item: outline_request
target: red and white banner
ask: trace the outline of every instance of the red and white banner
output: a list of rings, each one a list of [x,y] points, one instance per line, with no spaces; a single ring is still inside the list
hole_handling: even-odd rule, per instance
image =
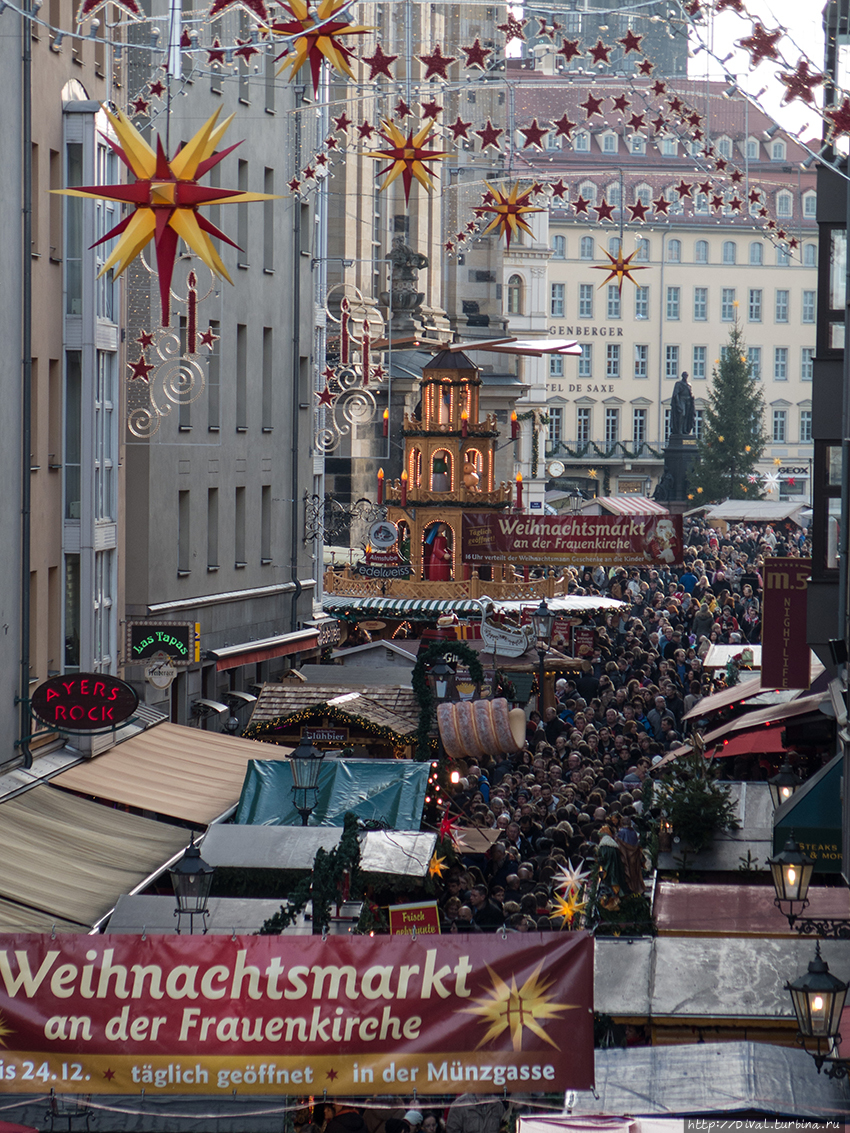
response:
[[[0,936],[0,1093],[197,1093],[389,1095],[555,1091],[593,1086],[593,940],[586,933],[350,937],[110,936]]]
[[[811,572],[812,560],[786,557],[765,558],[763,574],[762,645],[762,688],[808,689],[811,681],[810,670],[810,652],[807,642],[807,585]]]
[[[462,513],[462,558],[466,564],[507,564],[536,566],[597,565],[614,566],[676,564],[683,560],[682,516],[655,515],[601,516],[531,516],[506,513],[466,512]]]

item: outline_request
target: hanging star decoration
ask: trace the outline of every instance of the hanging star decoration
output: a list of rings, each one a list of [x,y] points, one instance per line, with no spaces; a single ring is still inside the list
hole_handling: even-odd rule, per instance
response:
[[[578,891],[590,880],[590,872],[582,869],[581,865],[575,867],[570,860],[567,865],[561,867],[552,879],[552,886],[559,891],[567,892],[571,890]]]
[[[779,72],[777,76],[786,89],[781,104],[786,104],[794,99],[801,99],[810,105],[814,105],[814,88],[822,85],[825,80],[825,74],[809,71],[809,61],[802,56],[793,72]]]
[[[507,247],[509,249],[512,235],[518,235],[520,230],[532,235],[532,230],[522,217],[527,214],[546,211],[529,203],[532,193],[532,188],[520,192],[518,183],[513,185],[506,194],[484,182],[493,199],[492,203],[486,205],[486,211],[495,214],[492,220],[484,231],[484,235],[497,230],[505,237]]]
[[[423,79],[426,80],[434,76],[447,80],[448,77],[446,73],[447,69],[456,59],[456,57],[448,56],[443,56],[439,42],[437,43],[432,54],[416,56],[419,61],[425,64],[426,70]]]
[[[595,64],[608,64],[612,47],[605,45],[600,37],[594,46],[588,49],[587,54],[592,57]]]
[[[553,897],[550,907],[550,916],[562,918],[562,928],[571,926],[574,919],[584,912],[587,902],[580,899],[577,892],[570,891],[564,896],[557,894]]]
[[[629,108],[631,104],[628,98],[622,93],[615,98],[612,98],[612,106],[614,110],[624,113]]]
[[[133,183],[89,186],[52,191],[64,195],[101,198],[134,205],[134,209],[93,246],[121,237],[101,269],[99,277],[114,267],[116,279],[153,239],[155,244],[163,326],[169,323],[170,289],[179,239],[183,240],[201,259],[215,276],[232,281],[210,237],[222,240],[233,247],[239,247],[198,211],[199,206],[272,200],[274,195],[200,186],[197,182],[237,146],[232,146],[218,153],[216,149],[234,115],[217,125],[220,109],[216,111],[188,142],[169,161],[158,136],[154,150],[124,114],[104,109],[119,142],[105,135],[105,139],[136,179]]]
[[[507,17],[506,23],[497,26],[498,30],[505,32],[505,42],[506,46],[514,39],[525,41],[524,29],[527,22],[526,19],[518,20],[514,14],[509,9]]]
[[[610,261],[610,265],[594,265],[594,270],[604,270],[610,272],[598,287],[603,286],[611,280],[617,280],[619,292],[621,294],[624,279],[628,279],[637,286],[636,282],[631,273],[638,270],[647,270],[646,266],[632,265],[632,261],[638,254],[639,248],[624,258],[621,244],[615,256],[606,251],[604,253]]]
[[[571,40],[564,38],[560,47],[556,53],[562,56],[567,64],[573,59],[583,54],[579,46],[579,39]]]
[[[570,121],[566,112],[560,119],[556,120],[552,123],[555,128],[555,137],[563,137],[570,138],[572,130],[576,127],[577,123]]]
[[[362,56],[362,61],[368,65],[370,69],[369,78],[370,82],[381,74],[389,79],[394,78],[388,67],[398,58],[398,55],[388,55],[384,54],[381,44],[377,42],[374,54],[371,56]]]
[[[590,468],[587,474],[589,478],[594,479],[598,479],[598,471],[594,468]]]
[[[770,491],[780,488],[780,479],[778,474],[774,472],[764,474],[764,486]]]
[[[501,128],[494,127],[489,117],[483,129],[474,131],[475,134],[481,138],[481,147],[483,151],[491,146],[498,150],[502,149],[497,139],[505,131]]]
[[[632,52],[638,52],[642,50],[640,46],[643,35],[635,34],[630,28],[625,35],[617,40],[623,47],[623,54],[626,55]]]
[[[751,35],[738,41],[737,45],[743,48],[749,53],[752,67],[756,66],[766,59],[778,59],[777,43],[785,33],[782,27],[769,32],[759,21],[755,21]]]
[[[314,97],[318,92],[322,60],[326,59],[335,72],[354,78],[350,65],[354,53],[342,41],[342,36],[361,35],[374,29],[367,26],[349,24],[343,19],[334,19],[335,15],[348,4],[348,0],[321,0],[314,6],[306,0],[279,0],[281,7],[293,18],[272,23],[269,29],[275,34],[283,36],[295,36],[293,50],[285,57],[278,74],[291,67],[290,79],[294,79],[303,64],[309,61],[313,81]]]
[[[412,129],[405,135],[391,118],[383,121],[383,129],[378,131],[379,135],[387,144],[388,148],[369,152],[365,155],[378,159],[390,158],[390,164],[378,172],[377,177],[390,174],[381,186],[381,192],[401,175],[407,203],[414,177],[429,193],[435,188],[430,175],[434,173],[427,166],[448,156],[450,151],[438,151],[424,146],[434,126],[434,121],[430,120],[414,135]]]
[[[527,148],[533,146],[541,150],[543,149],[543,140],[549,131],[540,127],[535,116],[531,125],[527,127],[520,127],[519,132],[524,136],[525,140],[522,148]]]
[[[77,25],[93,17],[110,2],[114,4],[134,20],[144,20],[147,16],[137,0],[82,0],[77,11],[76,19]]]
[[[127,362],[131,373],[130,380],[140,379],[148,384],[150,380],[149,374],[156,368],[147,362],[143,353],[135,362]]]
[[[829,135],[833,139],[850,132],[850,99],[845,96],[841,104],[824,110],[823,117],[829,122]]]
[[[432,856],[429,862],[429,876],[433,877],[434,876],[441,877],[445,870],[445,858],[438,856],[436,851]]]
[[[464,64],[465,68],[478,67],[484,71],[488,67],[487,58],[492,52],[492,48],[484,48],[477,37],[471,46],[460,46],[460,50],[465,54],[466,58]]]
[[[453,139],[456,141],[462,138],[469,140],[468,128],[473,124],[469,121],[465,122],[458,115],[455,122],[449,125],[448,128],[453,134]]]

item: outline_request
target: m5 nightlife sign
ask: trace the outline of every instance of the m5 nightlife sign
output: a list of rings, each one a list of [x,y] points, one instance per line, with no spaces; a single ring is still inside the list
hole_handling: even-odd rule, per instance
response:
[[[45,1092],[215,1094],[235,1090],[245,1093],[422,1094],[557,1091],[593,1086],[593,940],[586,933],[457,936],[288,938],[284,937],[64,937],[22,935],[0,936],[0,1093]]]

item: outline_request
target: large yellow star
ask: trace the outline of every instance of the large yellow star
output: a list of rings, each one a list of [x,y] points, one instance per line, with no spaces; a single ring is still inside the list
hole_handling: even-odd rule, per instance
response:
[[[438,151],[427,148],[423,143],[427,140],[434,125],[434,120],[430,119],[414,136],[412,129],[406,136],[392,119],[382,122],[383,128],[378,134],[388,143],[388,148],[378,151],[370,151],[365,155],[376,159],[391,158],[390,164],[378,172],[378,176],[389,173],[380,190],[384,190],[401,175],[407,202],[414,177],[430,194],[434,186],[427,165],[448,156],[450,151]]]
[[[442,877],[442,875],[445,871],[445,857],[439,857],[435,851],[429,862],[429,876],[435,876]]]
[[[198,211],[199,206],[274,199],[273,195],[199,186],[196,182],[224,158],[235,146],[216,154],[216,148],[234,116],[216,126],[220,110],[216,111],[197,132],[169,161],[158,135],[155,151],[120,110],[113,113],[103,108],[121,144],[106,136],[107,141],[137,180],[128,184],[84,186],[52,191],[66,195],[101,198],[135,205],[133,211],[96,243],[101,244],[119,235],[116,246],[100,271],[99,277],[114,267],[116,279],[153,239],[156,248],[163,326],[169,323],[170,289],[179,238],[197,254],[214,275],[233,283],[210,237],[219,238],[234,247],[239,247]]]
[[[505,239],[509,249],[512,235],[519,235],[520,229],[533,236],[532,230],[522,217],[526,214],[545,211],[541,208],[530,206],[529,201],[534,190],[534,186],[520,192],[518,183],[514,184],[507,194],[485,182],[491,198],[482,207],[481,211],[495,213],[494,218],[483,232],[484,236],[498,229]]]
[[[628,279],[637,285],[631,273],[637,270],[647,270],[647,265],[638,266],[631,264],[632,259],[638,254],[639,248],[627,257],[623,256],[622,246],[619,246],[616,257],[604,250],[610,261],[610,265],[594,265],[594,270],[605,270],[609,273],[599,286],[600,288],[613,279],[617,280],[619,292],[622,293],[623,279]]]
[[[560,1049],[541,1025],[541,1021],[557,1018],[559,1012],[574,1009],[578,1005],[554,1004],[546,993],[551,986],[552,981],[540,980],[539,975],[543,964],[542,960],[518,990],[514,976],[509,985],[487,965],[493,984],[486,997],[475,999],[476,1006],[464,1009],[464,1013],[477,1015],[490,1024],[477,1049],[506,1032],[510,1032],[513,1050],[517,1052],[522,1050],[523,1031],[525,1027],[556,1049]]]
[[[585,910],[587,902],[579,900],[578,891],[570,890],[565,896],[555,895],[550,906],[550,913],[552,917],[560,917],[565,925],[571,925],[573,920]]]
[[[314,8],[305,0],[289,0],[281,5],[293,18],[284,22],[276,22],[271,25],[271,32],[281,35],[295,36],[294,51],[286,56],[278,73],[291,66],[291,79],[295,76],[305,62],[309,59],[315,95],[318,91],[322,58],[326,59],[336,72],[355,78],[348,62],[354,53],[339,40],[344,35],[359,35],[374,29],[366,26],[349,24],[342,20],[334,20],[335,14],[348,5],[349,0],[321,0]]]

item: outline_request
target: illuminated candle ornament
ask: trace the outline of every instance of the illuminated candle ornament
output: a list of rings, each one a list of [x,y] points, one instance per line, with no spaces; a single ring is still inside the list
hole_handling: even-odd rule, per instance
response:
[[[463,439],[468,438],[468,426],[469,414],[465,409],[461,414],[461,434]]]
[[[401,474],[400,483],[400,506],[404,509],[407,505],[408,481],[408,474],[406,470],[403,470]]]
[[[511,440],[517,440],[519,429],[518,419],[516,411],[512,411],[511,416]]]
[[[382,468],[379,468],[377,475],[378,486],[377,487],[377,504],[380,506],[383,502],[384,478],[384,472]]]
[[[385,409],[383,412],[383,437],[388,437],[389,421],[389,410]]]
[[[516,498],[515,509],[521,511],[523,506],[522,495],[522,484],[523,478],[521,473],[517,473],[516,478]]]

